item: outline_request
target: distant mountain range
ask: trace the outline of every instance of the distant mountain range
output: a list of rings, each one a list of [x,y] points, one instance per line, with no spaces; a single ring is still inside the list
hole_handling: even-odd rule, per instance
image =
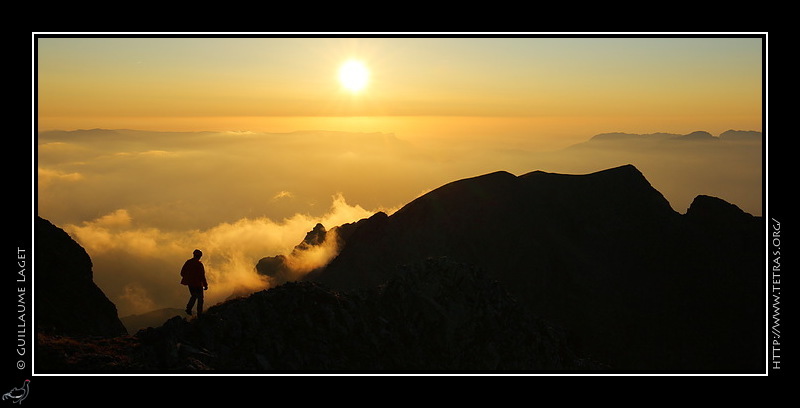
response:
[[[763,138],[762,132],[754,131],[729,130],[722,133],[718,136],[714,136],[705,131],[695,131],[688,134],[657,133],[647,134],[636,134],[616,132],[599,134],[594,136],[584,143],[593,143],[613,141],[638,141],[642,142],[651,141],[707,141],[712,142],[716,141],[731,142],[762,142]],[[577,145],[584,145],[582,143]]]
[[[329,264],[300,280],[214,306],[200,319],[172,318],[163,326],[146,329],[121,341],[112,364],[93,355],[63,353],[70,344],[43,341],[40,352],[44,371],[97,370],[282,370],[606,370],[676,372],[763,372],[764,283],[763,278],[763,221],[716,197],[698,196],[685,214],[677,213],[636,167],[627,165],[580,176],[537,171],[519,176],[500,171],[449,183],[412,201],[392,215],[380,213],[359,222],[331,227],[341,246],[339,254]],[[318,224],[295,250],[319,244],[330,231]],[[280,258],[260,262],[262,274],[280,271]],[[55,291],[37,295],[69,307]]]

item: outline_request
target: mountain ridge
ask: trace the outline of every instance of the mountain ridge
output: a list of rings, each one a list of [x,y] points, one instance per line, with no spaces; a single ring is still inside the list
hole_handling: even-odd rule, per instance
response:
[[[579,143],[573,146],[581,146],[587,143],[594,143],[628,141],[644,142],[651,141],[729,141],[733,142],[742,141],[761,141],[763,138],[763,133],[758,131],[748,130],[738,130],[730,129],[715,136],[706,131],[700,130],[691,132],[687,134],[683,134],[660,132],[645,134],[641,134],[621,132],[612,132],[602,133],[592,136],[587,141]]]
[[[305,277],[337,289],[351,289],[376,285],[396,274],[395,265],[436,256],[445,256],[486,269],[491,276],[507,285],[514,296],[527,304],[536,315],[570,330],[576,342],[587,346],[579,351],[595,356],[615,366],[630,369],[760,369],[757,334],[760,322],[753,311],[760,307],[758,260],[760,217],[725,217],[726,222],[709,222],[708,216],[694,207],[689,215],[676,212],[635,166],[625,165],[592,173],[576,175],[540,172],[532,172],[516,177],[502,171],[449,183],[411,202],[393,214],[363,220],[350,232],[340,253],[325,268]],[[697,343],[693,338],[743,331],[735,340],[715,337],[716,347]],[[704,309],[714,310],[705,328],[694,316]],[[746,343],[751,351],[732,358],[728,353]],[[740,317],[740,331],[731,316]],[[742,302],[729,299],[734,292]]]

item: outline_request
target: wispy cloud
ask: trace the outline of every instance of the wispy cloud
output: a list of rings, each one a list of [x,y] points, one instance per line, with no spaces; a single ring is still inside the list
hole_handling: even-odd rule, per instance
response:
[[[79,172],[71,172],[67,173],[60,171],[42,168],[41,167],[37,169],[37,179],[40,187],[48,187],[51,183],[60,181],[65,182],[74,182],[79,181],[84,178]]]
[[[288,191],[282,190],[274,195],[272,199],[277,200],[287,198],[294,198],[294,194]]]

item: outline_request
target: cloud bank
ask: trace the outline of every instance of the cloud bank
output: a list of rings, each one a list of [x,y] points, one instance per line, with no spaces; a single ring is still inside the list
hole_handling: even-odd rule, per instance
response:
[[[166,231],[153,227],[147,228],[137,227],[128,210],[121,209],[80,224],[68,224],[62,227],[91,254],[94,265],[96,281],[116,305],[121,316],[142,313],[159,308],[169,307],[182,308],[188,299],[187,289],[180,285],[179,269],[195,248],[202,249],[210,288],[206,294],[208,305],[223,301],[234,293],[251,292],[267,288],[270,284],[268,278],[255,273],[255,265],[261,257],[290,253],[316,223],[333,226],[355,221],[370,216],[374,213],[359,206],[348,204],[343,196],[335,195],[329,211],[321,216],[298,214],[280,221],[275,221],[265,217],[253,219],[244,218],[230,223],[222,223],[207,229],[180,231]],[[301,256],[291,258],[291,265],[299,272],[307,271],[328,261],[337,251],[336,245],[324,245]]]

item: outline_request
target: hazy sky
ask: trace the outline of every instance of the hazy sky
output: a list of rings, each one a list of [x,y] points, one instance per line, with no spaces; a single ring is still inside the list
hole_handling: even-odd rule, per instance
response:
[[[627,163],[635,164],[680,213],[698,193],[715,195],[761,215],[761,146],[719,144],[708,148],[682,144],[668,150],[561,153],[561,149],[607,132],[687,134],[701,129],[716,136],[729,129],[762,131],[763,42],[761,38],[585,38],[115,38],[42,38],[35,39],[36,153],[36,212],[69,232],[93,257],[95,280],[117,306],[121,316],[162,307],[183,308],[188,297],[175,275],[194,248],[203,248],[213,290],[207,294],[213,302],[226,298],[236,286],[265,287],[252,271],[259,258],[288,253],[318,221],[329,227],[360,219],[380,210],[390,212],[416,197],[447,182],[499,170],[520,174],[536,170],[585,173]],[[368,72],[363,89],[352,91],[339,79],[340,67],[349,60],[359,60]]]

